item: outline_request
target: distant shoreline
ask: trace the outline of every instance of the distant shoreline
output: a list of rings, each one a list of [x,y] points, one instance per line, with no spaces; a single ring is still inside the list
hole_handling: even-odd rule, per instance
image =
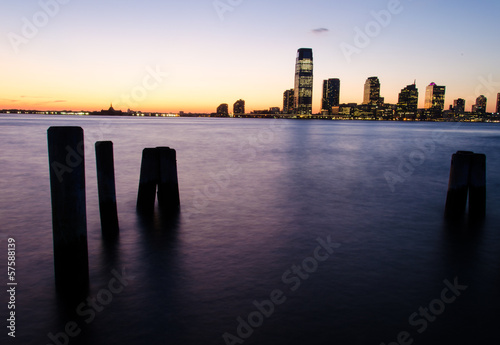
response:
[[[433,119],[429,118],[425,119],[398,119],[394,118],[390,119],[379,117],[364,117],[329,115],[313,115],[305,116],[286,114],[247,114],[235,116],[217,116],[213,114],[185,114],[159,113],[123,113],[122,115],[92,114],[90,112],[54,111],[43,112],[35,111],[22,111],[24,110],[9,111],[1,110],[0,115],[23,115],[46,116],[51,116],[72,117],[76,116],[83,117],[91,117],[100,118],[104,117],[125,118],[132,118],[136,117],[143,118],[216,118],[235,119],[239,118],[243,119],[248,118],[281,119],[304,120],[319,120],[342,121],[372,121],[401,122],[461,122],[484,123],[500,123],[500,114],[487,114],[483,117],[468,115],[462,118],[439,118]]]

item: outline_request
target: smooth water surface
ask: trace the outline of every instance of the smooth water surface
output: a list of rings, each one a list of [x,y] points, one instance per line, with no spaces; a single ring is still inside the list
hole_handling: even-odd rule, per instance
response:
[[[497,329],[500,319],[500,126],[492,124],[419,123],[183,118],[122,118],[0,115],[0,273],[0,284],[7,285],[7,237],[15,238],[17,252],[16,339],[9,338],[3,326],[2,344],[64,344],[67,338],[70,344],[257,344],[261,345],[358,344],[386,344],[397,341],[398,334],[414,344],[466,344],[497,343],[500,339]],[[103,299],[114,272],[124,274],[126,285],[108,301],[79,310],[57,296],[54,283],[47,130],[51,126],[80,126],[85,130],[88,241],[91,297]],[[447,225],[443,218],[451,155],[460,149],[487,154],[487,216],[482,224]],[[168,146],[176,149],[182,211],[176,220],[159,213],[148,219],[139,217],[135,210],[142,151],[144,147]],[[93,144],[100,140],[113,140],[120,233],[117,242],[104,241],[101,237]],[[6,320],[8,295],[0,293],[0,315]],[[78,336],[64,334],[67,323],[78,326]],[[448,285],[460,285],[455,294]],[[320,247],[329,241],[337,245]]]

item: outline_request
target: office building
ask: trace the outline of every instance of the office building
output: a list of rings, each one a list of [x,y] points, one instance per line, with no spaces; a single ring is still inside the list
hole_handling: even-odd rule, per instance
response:
[[[480,95],[480,96],[476,98],[476,103],[473,107],[472,112],[479,115],[483,115],[486,113],[487,99],[484,95]]]
[[[427,86],[426,90],[425,103],[424,108],[439,111],[444,111],[445,96],[445,92],[446,86],[437,86],[434,82]]]
[[[408,85],[400,91],[399,95],[397,107],[397,112],[404,115],[405,114],[416,113],[418,108],[418,90],[415,82],[414,84]]]
[[[311,48],[300,48],[297,53],[295,77],[294,98],[294,113],[300,115],[311,115],[312,113],[313,80],[313,53]]]
[[[380,83],[378,77],[369,77],[366,81],[364,85],[364,93],[363,104],[368,105],[376,105],[380,103],[381,102],[380,95]]]
[[[224,104],[226,103],[219,105],[217,108],[217,116],[223,117],[227,117],[229,116],[228,109],[229,109],[228,104]]]
[[[335,78],[333,79],[324,80],[323,85],[322,111],[324,113],[331,115],[332,113],[332,107],[339,106],[340,102],[340,80]]]
[[[289,89],[291,90],[286,90],[283,95],[283,113],[286,114],[290,114],[294,112],[294,89]]]
[[[465,100],[461,98],[454,100],[453,107],[453,111],[455,115],[455,116],[462,115],[465,113]]]
[[[236,115],[240,115],[245,114],[245,101],[241,99],[237,101],[236,101],[233,106],[233,114]]]
[[[497,94],[497,98],[496,113],[499,114],[500,114],[500,93]]]

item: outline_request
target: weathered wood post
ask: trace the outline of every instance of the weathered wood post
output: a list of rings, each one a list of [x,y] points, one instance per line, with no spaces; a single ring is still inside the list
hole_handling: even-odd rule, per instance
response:
[[[475,218],[481,218],[485,216],[486,204],[486,156],[483,154],[475,154],[472,156],[469,176],[469,216]]]
[[[452,220],[463,216],[465,212],[468,198],[469,204],[469,217],[474,218],[479,218],[484,217],[486,206],[486,156],[483,154],[475,154],[469,151],[458,151],[452,158],[446,204],[445,215]]]
[[[458,151],[457,153],[452,155],[448,189],[446,202],[445,213],[448,218],[460,217],[464,215],[466,208],[468,192],[469,174],[471,158],[473,154],[472,152],[464,151]]]
[[[83,129],[79,127],[49,127],[48,132],[48,146],[52,212],[54,257],[55,278],[57,287],[64,293],[74,293],[88,289],[89,280],[87,238],[86,207],[84,145],[84,136]]]
[[[180,202],[178,181],[176,157],[176,151],[168,147],[158,147],[159,162],[160,170],[160,176],[158,186],[158,201],[160,209],[164,212],[171,213],[179,212]]]
[[[137,210],[143,212],[154,212],[154,208],[156,197],[157,186],[159,179],[159,161],[158,150],[155,148],[145,148],[143,151],[140,176],[139,188],[137,202]]]
[[[114,164],[113,145],[112,141],[99,141],[95,143],[96,163],[99,201],[102,235],[106,237],[113,237],[119,234],[119,226],[117,209]]]

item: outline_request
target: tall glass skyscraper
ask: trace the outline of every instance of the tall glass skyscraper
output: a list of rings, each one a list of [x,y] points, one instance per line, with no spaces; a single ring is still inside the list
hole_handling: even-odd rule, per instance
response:
[[[418,105],[418,90],[415,83],[410,85],[409,85],[402,89],[399,95],[397,107],[398,112],[403,114],[414,113],[417,111]]]
[[[369,77],[366,81],[364,87],[364,95],[363,104],[376,105],[380,102],[380,82],[378,78],[379,77]]]
[[[332,107],[339,106],[340,102],[340,80],[335,78],[336,79],[332,79],[324,80],[323,85],[322,111],[329,113],[327,114],[332,114]]]
[[[294,113],[300,115],[312,115],[313,76],[313,53],[311,48],[302,48],[298,50],[296,61],[294,96]]]
[[[500,93],[497,94],[497,99],[496,112],[497,114],[500,113]]]
[[[445,96],[445,91],[446,87],[436,85],[433,81],[426,89],[426,93],[424,109],[432,109],[442,111],[444,110]]]

